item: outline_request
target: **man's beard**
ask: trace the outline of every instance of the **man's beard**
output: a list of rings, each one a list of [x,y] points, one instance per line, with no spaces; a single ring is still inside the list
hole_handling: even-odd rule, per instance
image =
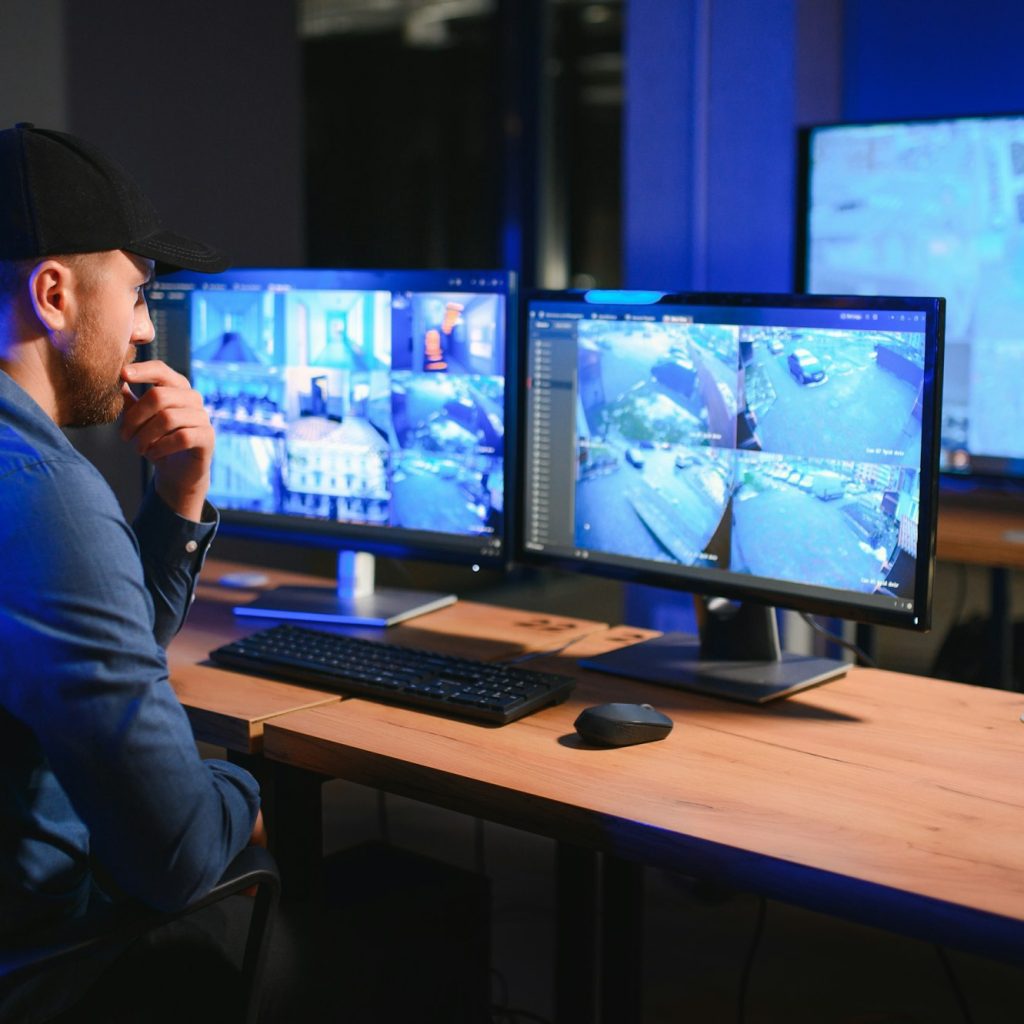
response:
[[[96,356],[104,348],[104,340],[94,321],[84,321],[71,344],[61,354],[63,382],[61,400],[61,426],[86,427],[113,422],[122,412],[125,402],[120,374],[121,365],[113,372],[108,360],[106,364]]]

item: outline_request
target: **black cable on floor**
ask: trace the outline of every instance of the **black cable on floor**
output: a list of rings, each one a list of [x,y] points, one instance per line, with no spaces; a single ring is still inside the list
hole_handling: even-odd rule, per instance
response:
[[[549,1020],[529,1010],[513,1008],[502,1010],[502,1015],[508,1022],[508,1024],[516,1024],[521,1020],[536,1022],[536,1024],[552,1024]]]
[[[376,795],[377,801],[377,813],[378,829],[381,840],[387,845],[391,845],[391,833],[388,802],[388,794],[383,790],[378,790]]]
[[[492,977],[497,983],[501,991],[496,1004],[492,1006],[491,1011],[492,1024],[517,1024],[521,1020],[532,1021],[538,1024],[551,1024],[548,1019],[526,1009],[508,1007],[509,991],[508,984],[503,974],[497,969],[492,967],[491,972]]]
[[[475,869],[479,875],[486,875],[486,841],[485,824],[484,820],[477,817],[474,821],[474,853]]]
[[[948,955],[944,947],[936,944],[934,947],[961,1013],[965,1024],[973,1024],[973,1017],[964,992],[954,971]]]
[[[741,974],[738,995],[737,1018],[738,1024],[744,1024],[746,1012],[746,1005],[749,983],[756,954],[764,928],[767,900],[763,897],[759,897],[757,915],[753,934],[747,952]]]

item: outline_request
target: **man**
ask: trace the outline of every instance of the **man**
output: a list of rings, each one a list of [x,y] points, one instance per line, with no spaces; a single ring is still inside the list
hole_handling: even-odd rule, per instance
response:
[[[226,762],[200,759],[185,715],[169,684],[164,649],[181,625],[218,518],[206,500],[214,434],[200,397],[183,377],[159,361],[134,362],[138,348],[155,337],[143,290],[156,265],[215,272],[225,265],[215,250],[164,231],[149,202],[125,173],[87,143],[68,135],[23,124],[0,132],[0,552],[0,935],[24,933],[34,925],[85,912],[98,901],[129,897],[175,910],[210,888],[243,845],[264,840],[257,785],[249,774]],[[131,527],[102,477],[68,442],[59,428],[111,422],[121,416],[120,438],[153,466],[153,482]]]

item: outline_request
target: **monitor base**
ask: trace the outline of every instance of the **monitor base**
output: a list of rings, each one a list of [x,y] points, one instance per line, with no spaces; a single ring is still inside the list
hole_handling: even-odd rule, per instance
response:
[[[756,661],[701,658],[698,637],[682,633],[667,633],[660,636],[580,661],[581,666],[603,672],[745,703],[762,704],[829,681],[846,673],[850,666],[842,661],[812,656],[783,653],[779,661]]]
[[[265,592],[249,604],[235,606],[233,610],[237,616],[318,623],[388,627],[453,604],[457,599],[455,595],[427,591],[381,588],[359,596],[346,596],[327,586],[281,586]]]

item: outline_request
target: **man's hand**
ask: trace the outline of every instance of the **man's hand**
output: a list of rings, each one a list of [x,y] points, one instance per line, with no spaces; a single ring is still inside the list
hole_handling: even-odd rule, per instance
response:
[[[249,844],[266,848],[268,844],[268,838],[261,809],[259,809],[255,820],[250,838]]]
[[[137,452],[151,462],[155,470],[154,489],[171,509],[185,518],[196,522],[200,520],[210,480],[210,468],[214,445],[214,431],[200,394],[192,389],[188,380],[161,361],[153,360],[127,365],[122,371],[125,405],[121,428],[122,439],[133,444]],[[145,384],[152,385],[141,398],[136,398],[128,384]]]

